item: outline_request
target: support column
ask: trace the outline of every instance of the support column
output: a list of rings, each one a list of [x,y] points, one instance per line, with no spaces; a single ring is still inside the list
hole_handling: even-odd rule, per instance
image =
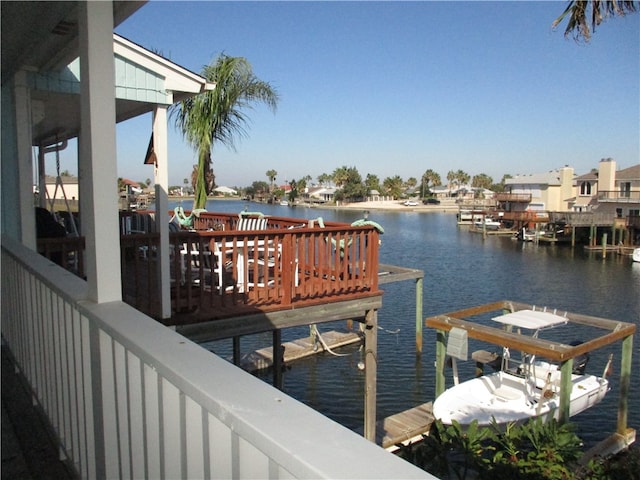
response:
[[[561,380],[560,389],[559,412],[559,422],[564,423],[568,422],[570,418],[570,397],[572,389],[572,381],[573,359],[569,359],[561,364]]]
[[[78,7],[81,78],[80,95],[81,134],[79,140],[80,209],[82,217],[81,222],[86,243],[86,271],[88,286],[88,299],[100,303],[121,300],[120,238],[119,233],[118,202],[116,191],[117,177],[115,119],[115,74],[113,44],[113,6],[111,1],[98,2],[79,2]]]
[[[436,398],[445,391],[445,377],[444,373],[446,357],[446,333],[441,330],[437,330],[436,335],[436,363],[435,386],[435,394]]]
[[[377,315],[377,310],[368,310],[365,316],[364,340],[365,362],[365,381],[364,404],[364,437],[372,442],[376,442],[376,408],[377,386],[377,328],[378,324]]]
[[[423,346],[423,331],[422,327],[423,319],[422,320],[423,312],[423,285],[424,279],[419,277],[416,281],[416,355],[420,356],[422,354]]]
[[[273,386],[279,390],[283,390],[283,380],[282,373],[284,361],[284,348],[282,344],[282,337],[280,328],[273,331],[272,353],[273,361]]]
[[[18,168],[17,175],[19,202],[17,206],[18,210],[9,217],[18,221],[19,235],[20,242],[32,250],[37,250],[34,203],[33,198],[32,133],[31,104],[30,92],[27,81],[27,71],[21,70],[14,77],[14,91],[15,113],[16,136],[17,164]]]
[[[619,404],[617,422],[617,433],[625,436],[627,428],[629,393],[631,376],[633,343],[633,334],[623,339],[622,346],[622,353],[620,377],[620,383]]]
[[[168,169],[167,124],[167,105],[157,105],[154,111],[153,118],[153,147],[156,159],[154,169],[156,217],[155,227],[160,236],[160,241],[157,259],[158,265],[158,282],[160,293],[162,318],[167,319],[171,317],[170,267],[169,225],[167,216],[168,208]]]

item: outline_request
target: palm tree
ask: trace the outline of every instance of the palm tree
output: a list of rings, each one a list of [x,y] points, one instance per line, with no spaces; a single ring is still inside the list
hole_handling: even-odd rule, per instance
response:
[[[272,192],[274,182],[278,173],[276,170],[271,169],[266,172],[266,176],[269,178],[270,184],[270,189]]]
[[[426,190],[430,192],[432,186],[437,186],[441,185],[441,179],[438,173],[431,169],[427,169],[422,176],[422,197],[426,196],[425,186],[426,186]]]
[[[633,13],[639,9],[639,2],[635,1],[625,0],[612,1],[608,0],[571,0],[565,10],[552,24],[552,28],[556,28],[568,15],[568,22],[565,31],[565,38],[573,33],[574,39],[578,40],[583,39],[586,43],[590,40],[592,31],[601,24],[603,20],[610,16],[623,16],[628,13]]]
[[[262,81],[256,77],[249,62],[244,57],[232,57],[222,54],[210,64],[204,67],[202,75],[208,82],[215,83],[215,88],[181,102],[171,110],[176,117],[176,125],[186,139],[197,152],[198,158],[193,209],[200,209],[205,207],[208,194],[213,190],[215,184],[211,166],[211,154],[214,143],[219,142],[235,150],[234,140],[238,136],[246,136],[245,126],[249,120],[243,111],[254,102],[263,102],[275,113],[279,97],[274,88],[267,82]]]

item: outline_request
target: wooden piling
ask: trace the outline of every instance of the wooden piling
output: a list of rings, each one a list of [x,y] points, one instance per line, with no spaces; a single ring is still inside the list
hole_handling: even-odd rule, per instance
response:
[[[423,305],[423,278],[421,277],[416,279],[416,355],[419,356],[422,354],[423,344],[423,329],[422,325]]]
[[[377,317],[377,310],[368,310],[365,317],[364,341],[365,363],[365,381],[364,404],[364,437],[372,442],[376,442],[376,407],[377,385],[377,328],[378,324]]]
[[[632,363],[633,339],[633,335],[629,335],[622,340],[622,353],[620,379],[620,387],[619,404],[617,422],[617,433],[623,435],[626,433],[627,429],[628,407],[628,399],[630,384]]]

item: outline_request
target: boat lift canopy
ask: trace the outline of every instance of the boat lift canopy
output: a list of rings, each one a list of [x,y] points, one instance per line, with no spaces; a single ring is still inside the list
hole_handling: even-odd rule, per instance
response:
[[[568,322],[567,316],[561,316],[547,311],[526,309],[504,314],[491,319],[495,321],[507,325],[532,330],[539,330],[553,327],[564,324]]]

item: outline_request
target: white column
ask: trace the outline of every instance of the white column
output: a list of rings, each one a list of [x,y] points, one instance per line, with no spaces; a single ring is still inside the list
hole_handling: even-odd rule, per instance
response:
[[[30,91],[27,82],[27,72],[23,70],[18,72],[14,77],[14,92],[17,160],[17,173],[19,196],[18,210],[13,217],[19,219],[20,239],[23,244],[33,250],[37,250],[33,188],[32,128]]]
[[[86,243],[86,272],[88,284],[88,299],[100,303],[121,300],[120,240],[118,211],[115,118],[115,74],[113,44],[113,6],[111,1],[90,2],[78,2],[79,17],[81,82],[81,134],[79,138],[79,161],[81,221]]]
[[[160,235],[160,244],[158,254],[159,278],[162,318],[169,318],[171,314],[170,281],[169,240],[168,219],[167,215],[168,209],[168,173],[167,106],[159,105],[154,109],[153,126],[154,152],[156,156],[155,175],[155,182],[156,228]]]

